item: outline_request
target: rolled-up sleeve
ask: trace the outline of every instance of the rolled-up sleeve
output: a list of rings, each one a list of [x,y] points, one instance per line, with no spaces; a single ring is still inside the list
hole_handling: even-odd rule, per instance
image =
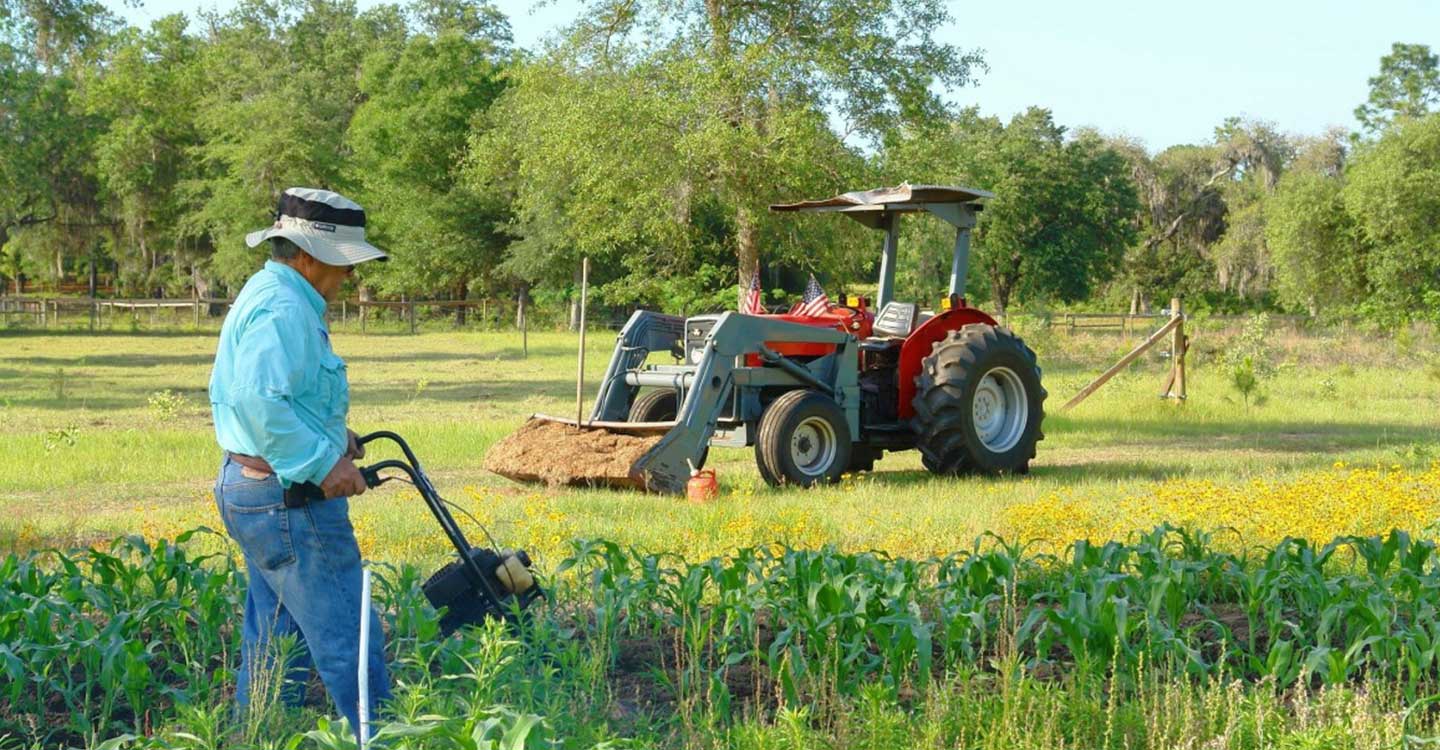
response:
[[[246,368],[230,386],[228,398],[240,426],[256,440],[259,452],[286,485],[308,482],[320,484],[343,454],[332,442],[306,425],[296,413],[294,399],[303,386],[307,364],[304,352],[295,344],[305,340],[306,331],[292,316],[285,316],[276,311],[263,311],[249,323],[236,342],[235,361],[246,363]]]

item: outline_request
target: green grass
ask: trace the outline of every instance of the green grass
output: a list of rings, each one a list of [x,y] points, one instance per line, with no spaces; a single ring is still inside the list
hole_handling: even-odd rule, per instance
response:
[[[723,489],[719,501],[699,507],[668,496],[519,486],[480,468],[487,448],[534,412],[571,413],[574,409],[575,336],[532,332],[528,359],[514,333],[335,334],[336,350],[347,360],[352,386],[351,425],[360,432],[387,427],[407,437],[444,495],[479,510],[502,541],[554,553],[574,537],[601,537],[644,548],[680,551],[693,559],[776,539],[810,547],[827,541],[846,547],[924,556],[967,547],[978,534],[996,528],[1008,505],[1050,496],[1099,502],[1144,493],[1166,479],[1187,478],[1234,484],[1258,477],[1283,479],[1334,464],[1423,467],[1440,455],[1440,380],[1421,358],[1396,356],[1383,341],[1289,337],[1277,357],[1282,371],[1264,386],[1265,404],[1246,408],[1206,349],[1221,344],[1198,333],[1189,372],[1190,398],[1183,406],[1156,398],[1166,362],[1147,356],[1069,414],[1056,414],[1059,406],[1130,344],[1112,335],[1066,338],[1041,331],[1031,336],[1044,365],[1050,410],[1034,471],[1027,478],[934,478],[923,471],[914,452],[890,454],[870,473],[835,487],[810,491],[770,489],[760,481],[749,450],[717,449],[711,456]],[[0,361],[0,421],[6,428],[0,457],[0,545],[25,546],[104,539],[125,532],[167,537],[198,524],[217,525],[210,491],[219,457],[210,426],[206,388],[215,342],[214,333],[66,334],[2,333],[6,357]],[[388,487],[353,504],[365,553],[380,560],[434,562],[446,549],[412,492]],[[612,337],[601,331],[590,336],[586,380],[593,385],[607,363]],[[152,396],[167,390],[180,396],[151,405]]]

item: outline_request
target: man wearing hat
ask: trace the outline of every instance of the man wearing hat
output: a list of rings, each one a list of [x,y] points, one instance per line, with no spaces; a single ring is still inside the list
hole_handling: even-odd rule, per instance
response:
[[[242,663],[238,676],[237,701],[243,706],[282,676],[276,664],[277,637],[293,636],[298,643],[286,662],[283,696],[288,705],[299,705],[310,666],[316,668],[339,711],[358,729],[361,557],[348,514],[348,497],[363,494],[367,487],[353,461],[364,456],[347,424],[349,390],[344,361],[331,350],[325,310],[358,263],[388,257],[365,240],[365,215],[360,206],[334,191],[293,187],[281,194],[274,224],[245,237],[252,248],[269,239],[272,258],[246,282],[223,324],[209,389],[217,440],[225,455],[214,492],[225,528],[243,552],[249,580],[243,623]],[[389,699],[380,622],[372,611],[368,657],[369,693],[373,704]]]

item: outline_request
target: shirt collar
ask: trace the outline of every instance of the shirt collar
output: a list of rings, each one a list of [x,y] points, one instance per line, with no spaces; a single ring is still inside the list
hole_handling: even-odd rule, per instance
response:
[[[272,260],[267,260],[264,267],[268,271],[280,278],[286,285],[299,290],[315,311],[323,319],[327,308],[327,304],[324,299],[307,279],[291,266]]]

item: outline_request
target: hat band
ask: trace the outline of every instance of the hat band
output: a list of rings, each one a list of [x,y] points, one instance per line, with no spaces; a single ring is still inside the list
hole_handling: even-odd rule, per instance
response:
[[[363,228],[367,224],[364,210],[336,207],[321,201],[308,200],[290,192],[280,195],[276,213],[277,218],[286,216],[331,224]]]

